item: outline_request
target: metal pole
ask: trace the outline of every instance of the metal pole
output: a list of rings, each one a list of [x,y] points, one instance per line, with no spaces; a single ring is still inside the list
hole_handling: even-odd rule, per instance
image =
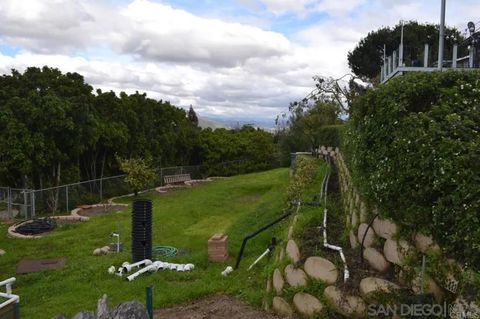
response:
[[[441,0],[441,12],[440,29],[439,42],[438,63],[438,69],[441,70],[443,69],[444,51],[445,30],[445,18],[446,0]]]
[[[104,201],[103,200],[103,179],[101,176],[100,181],[100,202]]]
[[[458,49],[458,45],[456,44],[454,44],[453,49],[452,64],[452,68],[457,68]]]
[[[401,20],[401,41],[399,49],[399,67],[402,67],[403,65],[404,47],[404,22],[405,21]]]
[[[31,207],[32,217],[35,217],[36,214],[35,209],[35,193],[34,189],[31,193]]]
[[[425,44],[424,53],[424,67],[426,68],[428,67],[429,59],[429,44]]]
[[[153,319],[153,309],[152,286],[148,286],[147,288],[146,286],[146,306],[148,314],[150,319]]]
[[[7,194],[8,197],[7,202],[8,211],[10,218],[13,218],[12,205],[11,193],[11,189],[12,188],[8,187]]]
[[[69,211],[69,188],[67,184],[65,191],[66,199],[66,210],[68,214]]]

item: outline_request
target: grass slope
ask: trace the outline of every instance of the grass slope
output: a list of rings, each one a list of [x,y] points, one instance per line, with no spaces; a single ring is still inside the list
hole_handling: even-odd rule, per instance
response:
[[[0,260],[0,280],[15,276],[15,266],[22,258],[39,259],[63,256],[67,259],[66,267],[59,270],[49,270],[33,274],[19,275],[13,291],[21,296],[21,318],[49,318],[60,313],[72,316],[81,309],[94,310],[97,299],[106,292],[112,305],[134,298],[144,303],[145,287],[154,285],[154,308],[183,302],[215,292],[224,292],[238,296],[247,301],[259,304],[265,285],[263,266],[247,272],[246,268],[266,247],[271,238],[285,229],[286,222],[281,223],[250,242],[239,270],[224,278],[219,274],[227,265],[209,263],[207,257],[207,240],[213,233],[224,232],[229,235],[230,256],[229,265],[233,265],[243,237],[281,214],[285,201],[285,189],[288,183],[288,169],[278,169],[265,172],[238,176],[213,182],[203,186],[162,194],[147,194],[154,202],[153,228],[154,232],[153,243],[191,249],[191,253],[185,256],[170,258],[170,262],[190,262],[196,265],[195,271],[185,273],[167,271],[143,275],[132,282],[107,274],[107,268],[130,260],[130,243],[131,219],[129,211],[94,217],[87,223],[63,226],[44,238],[33,240],[10,239],[6,235],[7,225],[0,225],[0,247],[8,252]],[[97,257],[92,256],[93,249],[109,244],[109,234],[114,231],[121,231],[124,253]]]

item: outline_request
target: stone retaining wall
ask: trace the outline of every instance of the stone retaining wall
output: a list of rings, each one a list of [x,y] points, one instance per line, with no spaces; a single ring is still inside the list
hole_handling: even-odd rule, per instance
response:
[[[291,317],[295,313],[303,317],[320,316],[328,309],[347,317],[366,317],[369,303],[371,297],[396,291],[401,288],[415,294],[422,293],[420,274],[423,254],[439,256],[442,266],[447,272],[439,272],[430,277],[425,276],[423,290],[433,295],[436,302],[440,304],[447,300],[451,305],[451,309],[460,310],[452,313],[451,318],[459,318],[463,310],[480,316],[480,309],[475,302],[457,294],[460,276],[465,270],[455,261],[444,256],[441,249],[430,236],[418,233],[411,238],[401,238],[399,225],[379,214],[377,209],[366,203],[353,184],[350,173],[339,149],[322,147],[319,152],[320,156],[329,155],[334,158],[338,173],[343,208],[346,213],[345,228],[349,233],[350,249],[358,253],[359,258],[362,251],[364,259],[373,273],[379,275],[365,277],[359,282],[358,295],[346,294],[340,287],[342,269],[338,269],[331,261],[321,256],[303,256],[298,240],[292,235],[297,218],[293,217],[288,233],[288,241],[277,257],[277,265],[288,265],[276,267],[267,280],[267,296],[272,299],[265,301],[265,308],[271,306],[274,312]],[[303,287],[311,285],[317,281],[327,286],[324,290],[313,295],[301,291]],[[292,298],[284,298],[284,291],[299,288]],[[390,281],[380,278],[387,272],[396,274],[394,280]],[[356,269],[349,269],[352,274]],[[324,210],[318,209],[320,215]],[[361,248],[362,241],[364,249]]]

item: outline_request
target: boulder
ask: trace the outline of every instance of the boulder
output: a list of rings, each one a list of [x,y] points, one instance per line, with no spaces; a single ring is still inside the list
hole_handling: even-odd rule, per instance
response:
[[[411,249],[410,245],[406,241],[402,240],[396,241],[391,239],[387,239],[384,245],[384,255],[387,260],[393,263],[401,266],[404,262],[406,257]]]
[[[287,235],[288,240],[294,239],[293,238],[293,226],[294,225],[290,226],[288,232],[288,237]]]
[[[274,270],[273,277],[273,286],[277,294],[277,295],[281,295],[283,292],[284,283],[285,283],[282,275],[279,269],[278,268]]]
[[[98,300],[97,304],[96,317],[96,319],[111,319],[108,308],[108,304],[107,295],[105,294]]]
[[[365,259],[371,268],[377,271],[382,273],[387,271],[390,267],[391,264],[387,261],[384,255],[374,248],[370,247],[368,247],[364,249],[363,254],[364,259]]]
[[[6,255],[5,254],[6,252],[4,250],[0,249],[0,256]]]
[[[367,218],[368,216],[366,206],[364,202],[362,201],[360,204],[360,223],[365,223],[367,222]]]
[[[351,224],[352,228],[356,228],[359,222],[358,217],[358,215],[356,209],[353,209],[351,212]]]
[[[93,251],[93,255],[96,256],[102,255],[102,252],[100,248],[98,248]]]
[[[318,299],[311,295],[303,292],[299,292],[295,294],[293,300],[293,304],[297,311],[301,314],[305,316],[310,317],[321,312],[323,308],[322,303]]]
[[[376,217],[373,223],[373,228],[376,234],[381,237],[385,239],[391,239],[393,235],[397,234],[397,228],[396,224],[391,221],[387,219],[383,219],[380,217]]]
[[[357,238],[354,232],[352,231],[354,230],[350,230],[349,236],[350,244],[352,249],[356,249],[359,245]]]
[[[414,238],[415,246],[417,249],[423,253],[425,253],[429,250],[434,251],[440,251],[440,247],[436,244],[434,242],[432,237],[430,236],[425,235],[421,233],[417,233]]]
[[[291,307],[283,298],[279,297],[274,297],[273,300],[272,307],[275,312],[283,316],[291,316],[293,315],[293,311]]]
[[[358,241],[361,246],[363,241],[363,246],[366,247],[370,247],[374,244],[375,238],[375,234],[372,228],[367,225],[366,223],[363,223],[359,225],[358,230]],[[364,240],[364,236],[365,234],[365,238]]]
[[[387,293],[400,288],[399,286],[392,282],[383,279],[372,277],[368,277],[361,280],[359,286],[360,294],[364,297],[372,293],[379,292]]]
[[[362,299],[356,296],[344,295],[340,289],[334,286],[328,286],[324,291],[324,296],[325,298],[333,308],[337,312],[347,317],[364,317],[366,312],[366,305]]]
[[[91,311],[82,311],[78,313],[71,319],[96,319],[94,313]]]
[[[305,273],[302,269],[296,268],[292,265],[291,264],[286,266],[285,271],[285,276],[286,280],[290,286],[294,287],[298,287],[305,286],[307,282],[307,277]]]
[[[293,263],[297,263],[300,259],[300,252],[298,246],[294,240],[292,239],[288,241],[286,249],[286,252],[289,257],[293,262]]]
[[[338,275],[338,271],[335,265],[327,259],[319,257],[309,257],[305,262],[304,267],[305,271],[310,277],[314,279],[321,280],[328,284],[333,284],[337,281]]]
[[[110,314],[112,319],[149,319],[149,316],[146,307],[141,303],[137,301],[130,301],[121,304],[116,307]]]

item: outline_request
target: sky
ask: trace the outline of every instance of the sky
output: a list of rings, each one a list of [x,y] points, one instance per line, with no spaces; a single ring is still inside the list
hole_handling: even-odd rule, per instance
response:
[[[12,68],[22,71],[29,66],[48,66],[58,68],[64,72],[78,72],[96,89],[131,92],[146,92],[149,97],[170,101],[174,105],[186,108],[192,105],[201,117],[270,121],[287,109],[290,101],[302,99],[313,89],[314,83],[312,79],[314,75],[338,77],[348,73],[347,54],[368,32],[384,26],[392,26],[403,20],[438,23],[440,14],[440,0],[168,0],[0,0],[0,74],[8,74]],[[464,30],[467,21],[480,21],[480,0],[449,0],[447,4],[447,24]]]

